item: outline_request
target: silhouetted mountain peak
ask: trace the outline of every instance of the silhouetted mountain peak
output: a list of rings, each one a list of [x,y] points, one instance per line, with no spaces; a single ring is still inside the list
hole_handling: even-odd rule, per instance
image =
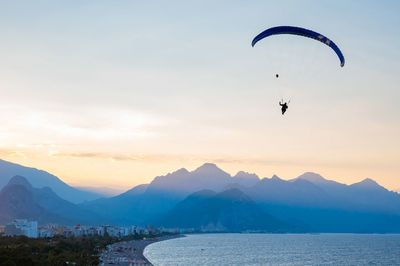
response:
[[[181,168],[177,170],[164,176],[159,176],[155,177],[153,181],[154,181],[161,178],[162,179],[166,177],[180,178],[184,178],[188,176],[190,173],[189,171],[184,168]]]
[[[310,172],[305,172],[305,173],[299,176],[298,179],[301,179],[309,181],[313,183],[323,183],[329,180],[327,180],[320,175],[316,173]]]
[[[173,181],[177,181],[177,180],[181,181],[187,178],[190,174],[185,168],[182,168],[175,171],[164,176],[158,176],[154,178],[150,185],[154,185],[160,183],[160,182],[163,183],[167,182],[168,180]]]
[[[242,178],[255,179],[259,180],[259,178],[256,174],[252,173],[244,172],[245,171],[240,171],[232,178]]]
[[[218,168],[216,164],[210,163],[206,163],[204,164],[193,171],[192,173],[209,174],[217,173],[221,173],[228,174],[222,170],[223,169]]]
[[[75,203],[81,202],[85,200],[95,199],[101,196],[91,192],[83,191],[74,188],[68,185],[61,180],[55,176],[42,170],[39,170],[35,168],[27,167],[17,164],[5,161],[0,159],[0,189],[4,187],[9,182],[11,177],[18,175],[26,178],[29,182],[33,188],[41,188],[46,186],[51,187],[51,189],[61,197]],[[27,185],[23,181],[20,185]]]
[[[352,184],[351,186],[355,187],[366,188],[382,188],[377,182],[369,178],[366,178],[360,182]]]
[[[214,196],[210,190],[203,190],[192,194],[179,203],[164,216],[155,223],[169,227],[194,228],[209,231],[228,231],[239,232],[247,230],[255,230],[276,231],[285,226],[275,218],[265,213],[246,195],[240,189],[229,189]],[[211,193],[203,197],[197,196],[200,192],[200,194]]]
[[[272,184],[279,184],[287,182],[287,181],[281,179],[276,175],[274,175],[270,178],[264,178],[260,180],[259,184],[269,185]]]
[[[282,180],[282,179],[278,177],[278,176],[274,174],[271,179],[272,180],[278,180],[276,181],[280,180],[278,181]]]
[[[249,187],[254,185],[260,180],[258,176],[257,175],[253,173],[248,173],[243,171],[239,171],[232,179],[232,182],[235,183],[239,184],[241,186]]]
[[[184,168],[181,168],[176,171],[171,174],[180,175],[185,175],[189,174],[189,171],[188,170]]]
[[[25,177],[17,175],[16,175],[9,180],[8,185],[21,185],[27,188],[28,189],[32,189],[32,186]]]
[[[372,185],[376,185],[380,186],[379,185],[375,180],[368,178],[367,178],[362,181],[360,182],[362,183]]]
[[[270,185],[268,184],[282,181],[284,180],[282,180],[277,177],[273,176],[272,178],[268,178],[266,177],[261,179],[254,187],[255,187],[259,185]]]
[[[217,197],[220,198],[230,200],[236,200],[247,201],[251,201],[250,197],[240,190],[236,188],[232,188],[232,189],[227,190],[217,194]]]
[[[219,191],[231,181],[231,176],[219,168],[214,164],[206,163],[195,170],[190,172],[183,168],[173,173],[168,174],[165,176],[159,176],[154,179],[150,184],[147,192],[162,191],[166,193],[178,195],[182,196],[183,195],[187,195],[196,191],[203,189],[209,189]]]

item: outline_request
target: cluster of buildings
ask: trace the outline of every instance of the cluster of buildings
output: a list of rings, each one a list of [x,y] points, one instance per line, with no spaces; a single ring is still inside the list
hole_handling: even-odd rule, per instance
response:
[[[17,235],[24,235],[33,238],[37,238],[38,236],[38,225],[37,221],[29,221],[25,219],[17,219],[10,223],[5,226],[5,234],[10,236]]]
[[[66,237],[95,236],[94,235],[104,236],[106,233],[110,236],[120,238],[136,234],[145,235],[165,233],[190,233],[194,231],[189,229],[171,228],[157,228],[153,226],[139,227],[141,226],[113,226],[109,225],[95,226],[85,226],[81,225],[71,226],[61,226],[54,224],[49,224],[45,226],[38,226],[37,221],[29,221],[25,219],[17,219],[6,225],[3,229],[5,236],[15,236],[24,235],[33,238],[43,238],[52,237],[56,235],[62,235]],[[0,227],[0,235],[2,229]]]

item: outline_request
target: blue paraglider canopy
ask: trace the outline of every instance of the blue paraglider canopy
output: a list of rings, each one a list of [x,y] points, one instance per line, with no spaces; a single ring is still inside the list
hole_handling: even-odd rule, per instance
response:
[[[311,38],[319,41],[325,44],[333,49],[339,58],[340,62],[340,66],[343,67],[345,63],[344,57],[342,53],[335,43],[323,35],[314,31],[303,28],[291,26],[280,26],[276,27],[272,27],[262,32],[255,37],[252,42],[252,47],[259,41],[269,36],[275,35],[284,34],[298,35]]]

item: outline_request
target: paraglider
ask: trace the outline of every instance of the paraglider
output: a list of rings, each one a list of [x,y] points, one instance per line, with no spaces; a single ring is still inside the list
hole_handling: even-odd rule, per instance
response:
[[[288,103],[289,105],[290,101],[288,102],[284,102],[283,104],[283,99],[281,104],[281,101],[279,101],[279,105],[281,106],[282,115],[284,115],[284,114],[288,108]]]
[[[273,27],[266,30],[262,32],[255,37],[252,42],[252,46],[254,47],[256,43],[265,38],[270,36],[282,34],[287,34],[303,36],[317,40],[332,48],[338,57],[340,61],[340,66],[343,67],[345,63],[344,57],[341,51],[338,47],[334,42],[323,35],[314,31],[303,28],[291,26],[279,26],[277,27]]]
[[[333,41],[329,39],[325,36],[321,34],[311,30],[299,27],[289,26],[276,26],[278,27],[273,27],[266,30],[255,36],[251,43],[252,47],[261,40],[270,36],[284,34],[297,35],[310,38],[319,41],[328,46],[335,52],[340,61],[340,66],[343,67],[345,63],[345,59],[341,51],[337,45]],[[283,102],[283,100],[278,102],[281,107],[282,114],[283,116],[288,108],[290,102]],[[279,78],[279,74],[276,74],[274,77]]]

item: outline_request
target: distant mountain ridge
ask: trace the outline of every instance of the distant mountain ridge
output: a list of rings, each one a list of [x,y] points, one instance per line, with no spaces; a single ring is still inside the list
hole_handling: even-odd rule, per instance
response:
[[[79,223],[86,224],[96,224],[100,218],[97,214],[89,212],[68,201],[62,199],[53,192],[49,187],[39,188],[34,188],[25,177],[19,176],[14,176],[4,188],[0,192],[0,225],[11,221],[17,218],[24,218],[36,220],[41,224],[53,223],[68,224],[70,225]]]
[[[222,231],[227,232],[252,231],[323,232],[400,233],[400,194],[386,189],[371,179],[348,185],[326,179],[315,173],[307,172],[291,180],[283,180],[275,175],[271,178],[260,178],[254,174],[239,172],[233,176],[223,171],[214,164],[207,163],[190,172],[183,168],[163,176],[158,176],[149,184],[140,185],[116,196],[108,198],[101,198],[76,204],[65,201],[57,196],[51,188],[30,188],[23,179],[15,177],[0,193],[4,199],[13,201],[6,206],[22,206],[14,209],[34,210],[38,219],[47,220],[51,214],[53,220],[62,217],[68,219],[77,216],[90,222],[125,225],[143,225],[155,223],[166,226],[189,226],[208,231]],[[15,212],[9,207],[7,219],[12,216],[19,217],[21,213]],[[19,187],[14,192],[8,185]],[[22,189],[29,192],[23,195]],[[20,202],[15,194],[22,198]],[[26,214],[33,215],[27,211]]]
[[[88,210],[95,210],[102,215],[111,215],[115,217],[115,221],[120,224],[133,223],[143,224],[163,214],[175,206],[180,201],[190,194],[205,189],[220,191],[230,184],[253,184],[259,180],[258,176],[240,171],[237,175],[233,177],[219,168],[215,164],[207,163],[190,172],[183,168],[163,176],[158,176],[149,184],[137,186],[128,191],[116,196],[104,199],[100,199],[81,204],[82,207]]]
[[[217,232],[241,232],[246,231],[279,232],[284,232],[291,229],[287,225],[277,219],[266,213],[254,202],[248,196],[238,189],[230,189],[219,193],[209,190],[205,190],[199,191],[190,195],[182,201],[177,204],[174,208],[155,222],[156,225],[168,227],[192,228],[198,230]]]
[[[74,203],[79,203],[84,201],[91,200],[102,197],[100,194],[82,190],[80,190],[70,186],[62,181],[57,177],[44,171],[33,168],[27,167],[13,163],[5,161],[0,159],[0,189],[2,189],[9,181],[12,177],[19,175],[26,177],[32,185],[32,186],[37,188],[50,187],[58,195],[64,199]]]
[[[268,215],[284,222],[288,231],[335,232],[400,232],[400,195],[395,192],[391,192],[368,179],[350,186],[326,179],[317,174],[308,172],[292,180],[283,180],[275,175],[271,178],[260,179],[255,175],[240,172],[233,177],[220,169],[214,164],[207,163],[190,172],[183,168],[163,176],[156,177],[150,184],[136,187],[129,191],[111,198],[88,202],[84,204],[85,208],[98,210],[102,214],[108,213],[116,218],[116,223],[133,223],[144,224],[156,221],[160,224],[171,226],[183,225],[181,221],[189,221],[191,217],[197,217],[197,221],[204,221],[198,216],[197,210],[207,217],[207,207],[203,205],[195,205],[183,211],[182,206],[186,206],[185,202],[199,191],[212,191],[217,194],[232,190],[239,191],[245,195]],[[213,217],[211,224],[216,231],[234,227],[217,226]],[[204,229],[204,223],[195,225]],[[209,204],[210,211],[215,204]],[[187,227],[194,224],[186,223]],[[220,211],[225,212],[223,207]]]
[[[200,190],[207,189],[219,191],[230,184],[238,184],[242,186],[250,186],[255,184],[260,180],[258,176],[254,174],[249,174],[242,171],[233,176],[225,172],[212,163],[206,163],[190,172],[183,168],[176,171],[165,176],[157,176],[149,185],[148,190],[159,191],[166,191],[186,195]]]

